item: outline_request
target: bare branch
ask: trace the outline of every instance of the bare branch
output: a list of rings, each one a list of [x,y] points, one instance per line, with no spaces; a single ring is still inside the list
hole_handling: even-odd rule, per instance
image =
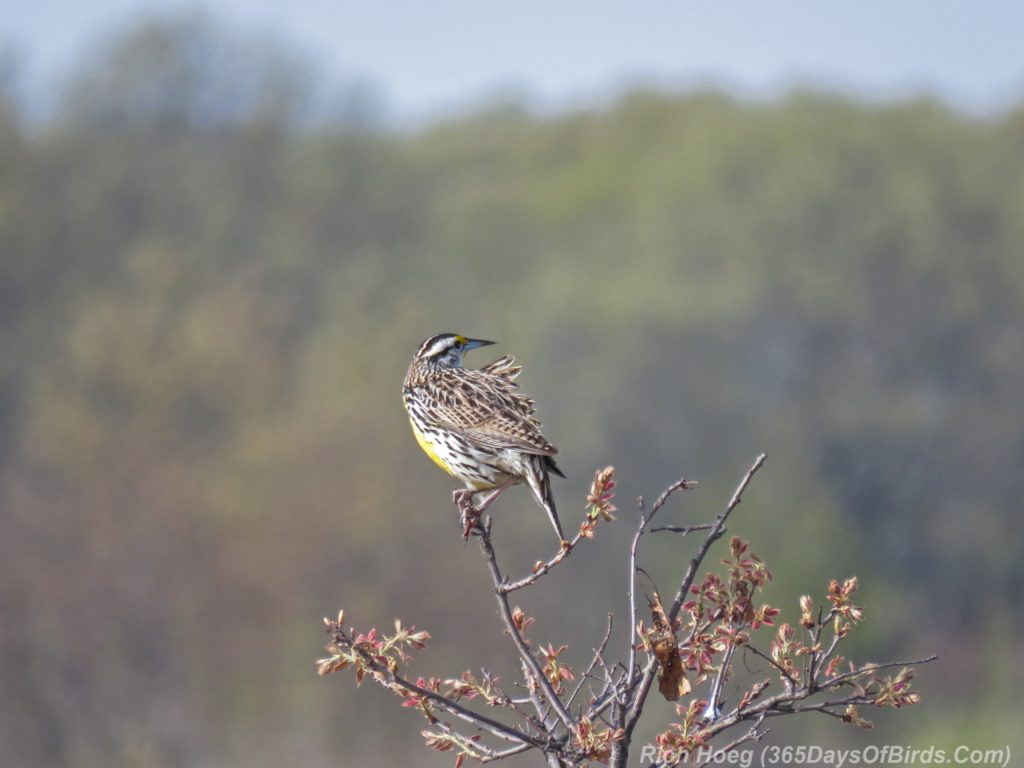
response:
[[[838,685],[863,675],[872,673],[886,669],[899,668],[927,663],[938,659],[938,654],[934,654],[917,660],[890,662],[879,664],[868,664],[854,671],[848,672],[829,679],[823,682],[821,686],[824,689],[831,689]]]
[[[484,763],[495,762],[524,752],[534,747],[530,744],[523,744],[501,751],[493,751],[478,761]]]
[[[766,455],[762,453],[757,458],[738,486],[726,507],[715,519],[700,548],[692,559],[668,612],[669,625],[673,626],[682,605],[697,573],[712,544],[723,535],[729,515],[741,502],[743,493],[753,477],[766,461]],[[658,670],[657,658],[649,658],[635,695],[631,690],[634,656],[631,652],[631,661],[627,689],[631,691],[632,700],[627,712],[620,713],[619,721],[625,733],[624,738],[615,744],[611,765],[615,768],[625,768],[625,761],[633,731],[642,713],[646,698]],[[649,516],[642,521],[634,540],[634,547],[631,551],[630,592],[631,613],[635,627],[635,548],[643,529],[649,521]],[[657,500],[663,504],[662,498],[667,498],[668,490]],[[652,514],[658,506],[657,502]]]
[[[731,513],[742,502],[742,495],[754,476],[762,467],[766,459],[766,454],[762,453],[756,460],[736,489],[730,501],[726,507],[716,518],[700,549],[691,561],[690,566],[679,588],[668,612],[669,621],[674,622],[694,580],[696,573],[706,556],[712,544],[725,533],[725,525]]]
[[[690,526],[673,526],[673,525],[657,527],[650,529],[650,533],[666,532],[679,533],[684,536],[690,533],[698,531],[711,529],[714,524],[701,524]]]
[[[875,704],[875,696],[857,693],[835,700],[803,703],[817,692],[804,684],[797,688],[777,694],[754,705],[741,710],[737,707],[706,728],[704,732],[708,738],[732,727],[740,722],[758,718],[817,711],[854,704]],[[912,666],[929,662],[939,658],[935,655],[916,660],[891,662],[883,665],[873,665],[856,673],[860,675],[868,674],[878,669]]]
[[[769,733],[771,729],[760,730],[765,716],[761,715],[750,729],[742,735],[715,752],[719,754],[727,754],[733,751],[745,743],[752,741],[757,743]],[[700,765],[700,768],[704,768],[712,762],[711,758]]]
[[[531,586],[569,556],[572,550],[584,537],[582,533],[577,533],[567,546],[563,546],[553,557],[536,565],[532,573],[515,581],[504,581],[499,588],[506,594]]]
[[[719,710],[719,703],[721,696],[722,687],[735,649],[735,645],[730,643],[724,655],[723,659],[715,676],[709,695],[707,707],[706,711],[711,720],[717,719]]]
[[[572,731],[575,723],[540,667],[534,655],[526,643],[514,621],[507,594],[501,587],[506,583],[501,574],[491,540],[490,533],[491,521],[488,517],[480,529],[480,545],[490,572],[500,613],[507,630],[513,641],[523,662],[529,669],[545,698],[568,731]]]
[[[779,674],[793,686],[799,685],[799,680],[791,676],[789,672],[768,655],[761,651],[751,643],[744,646],[744,650],[749,651],[768,662]]]
[[[606,631],[601,642],[594,652],[590,665],[581,676],[578,684],[569,698],[566,703],[566,708],[570,707],[586,681],[598,663],[603,660],[603,654],[606,648],[610,638],[613,625],[613,620],[614,616],[610,611],[607,616],[607,622]]]
[[[483,730],[488,731],[498,738],[529,744],[541,749],[546,747],[545,741],[472,710],[440,694],[418,685],[391,669],[351,641],[340,629],[333,633],[335,640],[355,650],[362,659],[367,668],[375,674],[385,687],[392,688],[396,685],[407,691],[429,700],[451,714]]]
[[[634,635],[638,620],[637,616],[636,587],[637,561],[639,542],[648,524],[676,491],[692,489],[697,483],[683,477],[672,484],[659,495],[649,513],[645,511],[642,500],[640,501],[641,519],[631,543],[630,553],[628,598],[630,611],[630,623],[628,628],[629,653],[624,690],[625,695],[629,696],[634,684],[636,663],[636,640]],[[626,706],[621,706],[616,718],[617,727],[622,727],[625,720]]]

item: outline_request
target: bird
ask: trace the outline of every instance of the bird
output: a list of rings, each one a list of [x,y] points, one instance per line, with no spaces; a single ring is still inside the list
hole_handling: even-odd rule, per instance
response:
[[[441,333],[425,339],[414,354],[403,383],[403,400],[415,438],[422,449],[441,469],[465,484],[466,490],[455,491],[455,498],[467,493],[470,503],[477,492],[492,491],[475,509],[479,512],[485,509],[507,488],[524,483],[528,485],[536,502],[546,513],[562,545],[567,544],[557,512],[550,481],[551,473],[565,477],[553,458],[559,451],[541,433],[534,400],[518,392],[516,379],[522,369],[513,356],[505,355],[478,369],[463,368],[463,356],[471,350],[496,343],[452,333]]]

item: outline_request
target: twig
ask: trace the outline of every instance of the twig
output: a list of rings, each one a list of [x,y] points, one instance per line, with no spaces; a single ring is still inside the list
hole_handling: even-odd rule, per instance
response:
[[[855,694],[837,700],[808,703],[800,703],[817,693],[805,684],[793,690],[782,692],[759,702],[742,710],[735,708],[704,730],[704,734],[709,739],[715,735],[734,726],[736,723],[757,718],[816,711],[853,704],[874,704],[875,697],[871,695]],[[899,661],[878,665],[866,670],[861,670],[857,673],[850,673],[849,677],[873,671],[877,669],[910,666],[930,662],[938,657],[934,655],[922,659],[907,661]]]
[[[754,476],[763,465],[767,455],[762,453],[756,460],[736,489],[728,505],[716,518],[700,549],[691,561],[690,565],[668,612],[669,621],[674,622],[694,580],[697,570],[705,558],[712,544],[724,534],[726,521],[732,512],[742,501],[742,495]]]
[[[584,538],[582,533],[577,533],[567,545],[562,547],[559,552],[547,561],[539,563],[531,574],[514,581],[504,581],[500,586],[501,591],[507,594],[532,585],[556,566],[566,559],[576,545]]]
[[[745,734],[742,735],[715,751],[716,754],[728,754],[743,744],[749,741],[759,742],[762,739],[769,733],[771,729],[759,730],[765,718],[763,713]],[[711,756],[708,760],[701,764],[700,768],[704,768],[712,763],[715,758]]]
[[[527,743],[501,751],[493,751],[489,754],[479,759],[479,763],[485,763],[497,761],[516,755],[531,749],[534,746]]]
[[[335,640],[344,646],[350,647],[358,653],[367,667],[386,681],[388,687],[398,686],[421,697],[428,699],[455,716],[502,739],[525,743],[543,750],[547,745],[546,741],[532,736],[517,729],[469,709],[458,703],[440,694],[418,685],[398,673],[391,670],[362,648],[353,644],[350,639],[340,629],[334,633]]]
[[[537,731],[548,736],[552,735],[550,728],[545,720],[545,716],[541,712],[540,708],[536,706],[537,700],[531,697],[521,701],[514,699],[506,694],[503,694],[505,700],[496,702],[502,706],[506,706],[517,714],[525,721],[532,725]],[[538,716],[534,717],[522,709],[522,705],[526,703],[534,703]]]
[[[749,741],[753,741],[758,742],[771,732],[771,729],[759,730],[766,715],[761,714],[747,732],[727,744],[713,750],[713,753],[708,760],[700,764],[699,768],[704,768],[717,760],[717,755],[724,755],[736,749],[743,744]],[[671,763],[660,760],[652,764],[652,768],[667,768]]]
[[[544,731],[549,735],[553,735],[553,731],[558,722],[557,718],[550,717],[550,708],[546,706],[538,694],[536,685],[530,684],[533,679],[532,674],[526,664],[521,659],[520,662],[524,681],[526,685],[529,695],[529,699],[536,711]]]
[[[621,667],[621,663],[617,663],[610,669],[601,654],[598,658],[605,676],[605,684],[602,690],[591,703],[587,717],[593,720],[603,716],[603,712],[611,704],[617,700],[622,691],[625,675],[624,670],[616,682],[612,672],[615,666]]]
[[[713,543],[724,534],[726,521],[733,510],[740,504],[743,493],[753,477],[765,462],[766,455],[762,453],[757,458],[737,487],[725,509],[716,517],[701,546],[692,559],[668,612],[669,627],[673,626],[698,570]],[[625,768],[625,762],[633,731],[642,713],[646,698],[658,670],[658,660],[651,655],[627,712],[620,713],[619,721],[625,736],[614,745],[611,763],[613,768]],[[643,521],[635,537],[630,566],[630,595],[633,623],[635,628],[635,600],[634,596],[635,574],[635,546],[649,518]],[[632,687],[634,653],[630,652],[629,691]]]
[[[667,532],[679,533],[685,536],[690,533],[698,531],[711,529],[714,524],[701,524],[690,526],[675,526],[671,525],[658,527],[650,529],[650,533]]]
[[[647,526],[675,491],[691,489],[697,483],[683,477],[664,490],[656,500],[649,513],[645,511],[642,498],[639,502],[641,511],[641,519],[631,543],[629,565],[629,577],[628,598],[630,610],[630,622],[628,627],[629,657],[624,688],[625,695],[628,699],[634,685],[636,661],[636,644],[634,634],[638,622],[637,617],[636,587],[637,561],[639,542]],[[622,727],[626,710],[622,705],[616,717],[617,726]]]
[[[829,662],[839,643],[842,638],[839,634],[833,634],[833,636],[828,649],[822,654],[816,666],[817,670],[816,674],[820,675],[821,669],[826,669]]]
[[[490,537],[491,519],[487,518],[481,526],[480,545],[489,569],[501,616],[522,660],[529,669],[548,702],[567,730],[571,731],[574,726],[573,720],[542,670],[515,624],[507,594],[501,587],[505,582],[501,574]]]
[[[744,646],[744,651],[749,651],[768,662],[784,679],[788,681],[791,686],[795,686],[799,685],[799,679],[795,677],[768,655],[761,651],[756,646],[748,644]]]
[[[730,643],[724,654],[723,659],[716,674],[710,690],[706,712],[712,721],[716,720],[719,715],[719,704],[723,684],[736,647],[734,643]]]
[[[938,654],[933,654],[927,657],[910,661],[901,661],[878,664],[870,664],[857,670],[845,673],[824,681],[820,687],[824,689],[830,689],[849,680],[865,674],[868,674],[887,669],[910,666],[927,663],[938,659]]]
[[[607,618],[607,624],[606,631],[601,642],[594,652],[591,662],[585,672],[580,676],[580,681],[566,702],[566,708],[571,707],[573,702],[591,673],[592,673],[597,664],[603,660],[603,654],[609,641],[613,625],[613,614],[609,612]]]
[[[822,708],[822,709],[807,710],[810,712],[816,713],[828,716],[835,719],[846,722],[846,718],[845,713]]]

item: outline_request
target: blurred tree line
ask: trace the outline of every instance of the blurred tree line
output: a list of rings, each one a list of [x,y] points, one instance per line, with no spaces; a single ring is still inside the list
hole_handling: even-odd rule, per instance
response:
[[[343,604],[357,623],[388,623],[394,614],[431,631],[433,672],[497,663],[498,626],[475,548],[462,546],[446,479],[417,452],[400,406],[399,381],[418,341],[441,330],[497,339],[527,364],[523,387],[535,396],[569,479],[555,489],[567,521],[580,509],[592,469],[615,462],[625,498],[656,491],[685,472],[702,486],[676,513],[689,521],[710,515],[757,451],[768,451],[769,470],[731,525],[763,554],[779,576],[773,603],[852,572],[861,576],[874,652],[943,657],[920,675],[925,705],[871,736],[802,724],[801,737],[1021,747],[1011,722],[1020,710],[1024,539],[1018,535],[1024,470],[1024,109],[983,121],[928,100],[877,107],[814,92],[756,106],[715,93],[631,92],[609,108],[539,119],[516,105],[498,106],[406,134],[375,128],[358,93],[328,120],[306,120],[319,75],[294,53],[194,18],[145,24],[100,46],[67,81],[61,107],[42,125],[28,120],[9,77],[0,77],[0,534],[0,751],[9,765],[127,766],[424,764],[415,721],[381,693],[352,691],[315,678],[320,618]],[[523,598],[553,642],[575,642],[584,658],[624,599],[625,567],[615,568],[632,523],[582,552],[551,583],[593,594],[593,603],[565,605],[556,592]],[[499,504],[495,538],[528,567],[549,543],[544,520],[524,493]],[[645,542],[667,575],[677,573],[680,541]],[[408,717],[402,728],[371,725],[375,718]]]

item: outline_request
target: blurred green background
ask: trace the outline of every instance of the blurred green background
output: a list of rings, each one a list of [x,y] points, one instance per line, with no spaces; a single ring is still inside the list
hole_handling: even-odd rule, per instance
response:
[[[651,498],[679,475],[700,479],[699,489],[671,503],[665,522],[703,522],[719,510],[759,451],[770,457],[730,525],[777,573],[766,597],[794,621],[801,592],[822,596],[828,578],[859,575],[868,619],[853,647],[863,660],[942,656],[918,674],[925,702],[910,711],[870,713],[878,728],[865,733],[824,718],[776,724],[775,743],[1005,746],[1020,749],[1024,434],[1024,108],[973,117],[929,98],[885,104],[801,90],[758,103],[711,91],[631,90],[607,105],[540,116],[513,101],[404,131],[378,125],[357,91],[327,118],[307,120],[312,65],[285,47],[254,45],[202,17],[146,23],[117,34],[80,61],[45,121],[26,110],[10,72],[0,79],[0,747],[4,766],[224,766],[450,765],[421,746],[422,719],[383,690],[313,673],[324,639],[320,619],[343,606],[354,625],[389,627],[395,615],[434,634],[412,672],[448,676],[485,665],[509,680],[517,674],[476,547],[461,544],[448,480],[415,447],[400,403],[400,380],[419,340],[441,330],[499,340],[493,354],[517,354],[568,479],[555,487],[567,526],[579,518],[592,471],[611,462],[618,468],[620,519],[521,601],[539,641],[571,644],[569,664],[583,668],[611,610],[624,619],[626,559],[637,494]],[[522,573],[552,545],[548,522],[523,490],[497,505],[495,534],[507,568]],[[644,541],[643,559],[664,592],[672,592],[689,551],[679,538]],[[663,727],[672,710],[658,701],[639,740]]]

